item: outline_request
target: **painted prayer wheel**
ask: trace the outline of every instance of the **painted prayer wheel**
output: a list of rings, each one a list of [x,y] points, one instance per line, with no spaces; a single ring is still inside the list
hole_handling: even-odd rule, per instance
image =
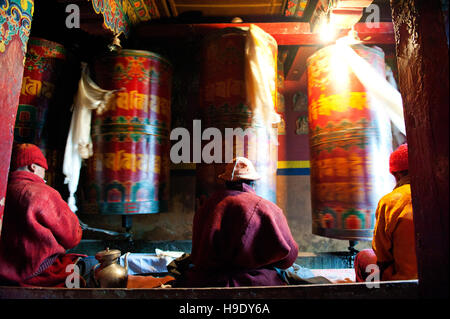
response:
[[[22,85],[14,131],[14,141],[18,143],[31,143],[40,147],[47,160],[49,168],[46,172],[46,176],[47,184],[55,188],[60,188],[63,184],[64,177],[62,173],[63,150],[57,150],[55,146],[50,141],[53,136],[56,123],[52,114],[60,112],[65,106],[58,91],[61,87],[61,82],[64,76],[64,70],[66,63],[66,50],[61,44],[44,39],[38,38],[29,38],[23,75]]]
[[[285,81],[284,68],[284,64],[279,60],[278,59],[277,68],[277,107],[276,112],[281,113],[285,112],[285,104],[284,93]]]
[[[88,204],[84,206],[84,210],[97,210],[102,214],[145,214],[162,212],[168,210],[170,166],[169,158],[170,144],[169,138],[171,113],[171,90],[172,66],[166,59],[152,52],[122,49],[119,53],[100,58],[95,65],[96,81],[100,87],[110,90],[118,90],[112,103],[102,115],[94,114],[92,122],[93,158],[89,161],[88,174],[89,181],[88,192]]]
[[[332,45],[319,50],[307,60],[308,70],[308,85],[311,185],[312,219],[312,230],[314,234],[327,237],[346,240],[371,240],[375,221],[375,212],[379,199],[393,189],[394,181],[388,169],[389,156],[392,150],[392,139],[389,119],[377,100],[370,94],[370,88],[363,86],[346,62],[341,59],[336,46]],[[384,77],[385,71],[384,54],[382,50],[376,47],[371,48],[363,45],[353,45],[353,50]]]
[[[51,107],[58,107],[55,103],[55,90],[62,71],[66,57],[65,49],[62,45],[48,40],[37,38],[29,38],[24,69],[21,92],[19,102],[14,131],[14,141],[20,143],[32,143],[39,146],[45,154],[46,143],[45,129],[48,114]]]
[[[215,191],[224,187],[224,182],[217,177],[225,170],[226,163],[225,132],[226,128],[237,130],[241,129],[244,134],[247,129],[250,133],[244,139],[236,138],[233,142],[231,159],[236,156],[244,156],[250,159],[258,172],[263,177],[255,183],[255,190],[257,194],[271,201],[276,203],[276,184],[277,144],[271,141],[267,130],[253,118],[252,112],[247,102],[247,96],[245,82],[245,74],[246,62],[245,47],[247,32],[236,28],[226,28],[205,38],[203,45],[203,55],[200,79],[200,116],[202,120],[202,130],[212,127],[220,129],[222,136],[222,161],[210,163],[201,162],[196,164],[197,186],[197,206]],[[267,48],[276,60],[277,46]],[[276,90],[272,94],[276,106]],[[203,141],[203,146],[210,141]]]

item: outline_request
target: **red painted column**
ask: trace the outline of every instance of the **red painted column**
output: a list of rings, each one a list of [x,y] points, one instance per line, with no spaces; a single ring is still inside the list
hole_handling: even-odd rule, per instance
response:
[[[31,22],[34,6],[33,0],[22,1],[20,0],[5,0],[0,7],[0,24],[2,31],[0,38],[0,136],[0,231],[2,224],[5,199],[13,138],[13,132],[21,88],[24,65],[24,61],[27,43],[31,26]]]
[[[449,271],[449,152],[449,79],[448,47],[440,0],[391,0],[392,14],[395,32],[400,91],[403,99],[407,139],[409,147],[409,161],[413,210],[416,236],[416,247],[420,293],[422,297],[448,297]]]

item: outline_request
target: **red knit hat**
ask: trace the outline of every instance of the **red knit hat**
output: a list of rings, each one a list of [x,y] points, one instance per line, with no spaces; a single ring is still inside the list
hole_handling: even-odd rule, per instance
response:
[[[34,163],[46,169],[47,171],[48,167],[47,161],[41,150],[34,144],[15,144],[13,147],[10,168],[12,172],[18,168],[30,165]]]
[[[390,168],[390,172],[391,174],[395,172],[404,171],[409,169],[408,162],[408,148],[407,143],[401,145],[390,155],[389,164]]]

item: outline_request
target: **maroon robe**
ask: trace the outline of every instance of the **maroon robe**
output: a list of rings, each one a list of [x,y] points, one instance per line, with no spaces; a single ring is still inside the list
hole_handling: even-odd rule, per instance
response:
[[[66,267],[76,261],[80,255],[72,254],[65,254],[66,250],[74,247],[81,241],[82,231],[77,216],[73,213],[57,191],[48,185],[38,176],[30,172],[22,171],[17,171],[10,173],[5,204],[3,227],[0,237],[0,281],[25,286],[31,285],[40,286],[64,286],[66,277],[73,272],[66,272]]]
[[[258,196],[250,186],[243,184],[243,188],[239,190],[226,190],[215,193],[208,200],[197,212],[194,217],[193,229],[192,252],[191,256],[194,267],[185,273],[185,279],[181,285],[188,287],[207,287],[264,286],[285,285],[273,267],[284,269],[290,267],[295,261],[298,255],[298,246],[292,236],[286,219],[281,209],[273,203]]]

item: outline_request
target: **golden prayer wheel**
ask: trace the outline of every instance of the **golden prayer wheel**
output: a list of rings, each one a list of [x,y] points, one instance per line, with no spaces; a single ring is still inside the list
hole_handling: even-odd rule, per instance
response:
[[[332,45],[319,50],[307,60],[308,70],[308,83],[311,189],[312,215],[312,230],[314,234],[332,238],[350,240],[371,240],[375,221],[375,213],[378,202],[382,196],[391,191],[394,185],[394,181],[388,170],[389,156],[392,150],[392,141],[390,121],[380,104],[381,102],[373,98],[370,92],[370,88],[363,85],[352,71],[350,65],[343,61],[336,45]],[[352,49],[379,73],[385,76],[384,52],[376,47],[371,48],[363,45],[353,45]]]

